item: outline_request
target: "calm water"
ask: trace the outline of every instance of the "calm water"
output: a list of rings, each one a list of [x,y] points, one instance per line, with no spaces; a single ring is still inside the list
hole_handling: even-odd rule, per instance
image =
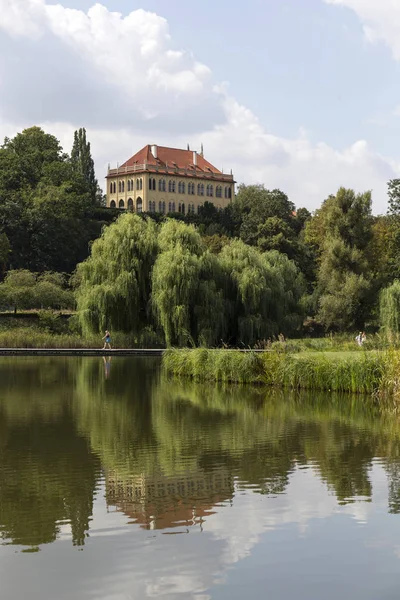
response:
[[[158,360],[113,358],[111,362],[91,358],[0,359],[0,600],[78,599],[113,600],[153,598],[319,600],[342,599],[398,599],[400,591],[400,416],[379,413],[372,401],[339,397],[297,396],[251,389],[225,388],[167,381],[160,373]]]

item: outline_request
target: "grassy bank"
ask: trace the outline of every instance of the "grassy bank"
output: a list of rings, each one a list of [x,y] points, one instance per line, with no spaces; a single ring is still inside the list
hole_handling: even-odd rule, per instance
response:
[[[202,349],[188,350],[169,349],[163,356],[163,365],[166,371],[175,376],[192,378],[201,381],[213,381],[260,384],[291,389],[309,389],[327,391],[361,393],[388,392],[397,390],[397,376],[400,360],[397,352],[380,352],[376,351],[356,352],[305,352],[292,355],[273,351],[262,353]]]
[[[58,349],[83,348],[92,349],[101,348],[104,342],[101,339],[102,335],[96,335],[83,337],[77,334],[69,333],[57,333],[49,332],[32,326],[30,327],[17,327],[12,329],[0,330],[0,348],[35,348]],[[135,348],[134,340],[128,335],[117,333],[112,339],[112,345],[116,348]]]

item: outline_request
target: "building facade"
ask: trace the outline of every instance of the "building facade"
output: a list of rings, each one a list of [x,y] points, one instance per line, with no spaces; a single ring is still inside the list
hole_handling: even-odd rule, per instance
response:
[[[183,214],[197,213],[200,206],[206,202],[211,202],[218,208],[225,208],[231,201],[234,195],[234,179],[232,174],[225,174],[206,161],[202,152],[147,145],[117,169],[109,169],[106,177],[107,189],[107,206],[135,212],[158,212],[164,214],[179,212]]]

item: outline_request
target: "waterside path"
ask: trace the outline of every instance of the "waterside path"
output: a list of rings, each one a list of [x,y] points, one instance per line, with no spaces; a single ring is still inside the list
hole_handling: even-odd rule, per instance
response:
[[[0,356],[162,356],[166,349],[142,349],[138,348],[130,349],[117,349],[107,350],[101,349],[67,348],[0,348]],[[267,350],[239,349],[240,352],[252,352],[261,353]],[[226,352],[239,351],[236,349],[227,349]]]

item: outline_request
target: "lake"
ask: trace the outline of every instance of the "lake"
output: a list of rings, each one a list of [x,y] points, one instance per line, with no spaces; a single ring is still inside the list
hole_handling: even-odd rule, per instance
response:
[[[149,358],[0,358],[0,599],[125,600],[150,598],[175,599],[275,599],[279,600],[398,599],[400,585],[400,418],[393,412],[379,410],[373,399],[348,396],[293,394],[254,388],[205,385],[167,379],[161,372],[159,359]]]

